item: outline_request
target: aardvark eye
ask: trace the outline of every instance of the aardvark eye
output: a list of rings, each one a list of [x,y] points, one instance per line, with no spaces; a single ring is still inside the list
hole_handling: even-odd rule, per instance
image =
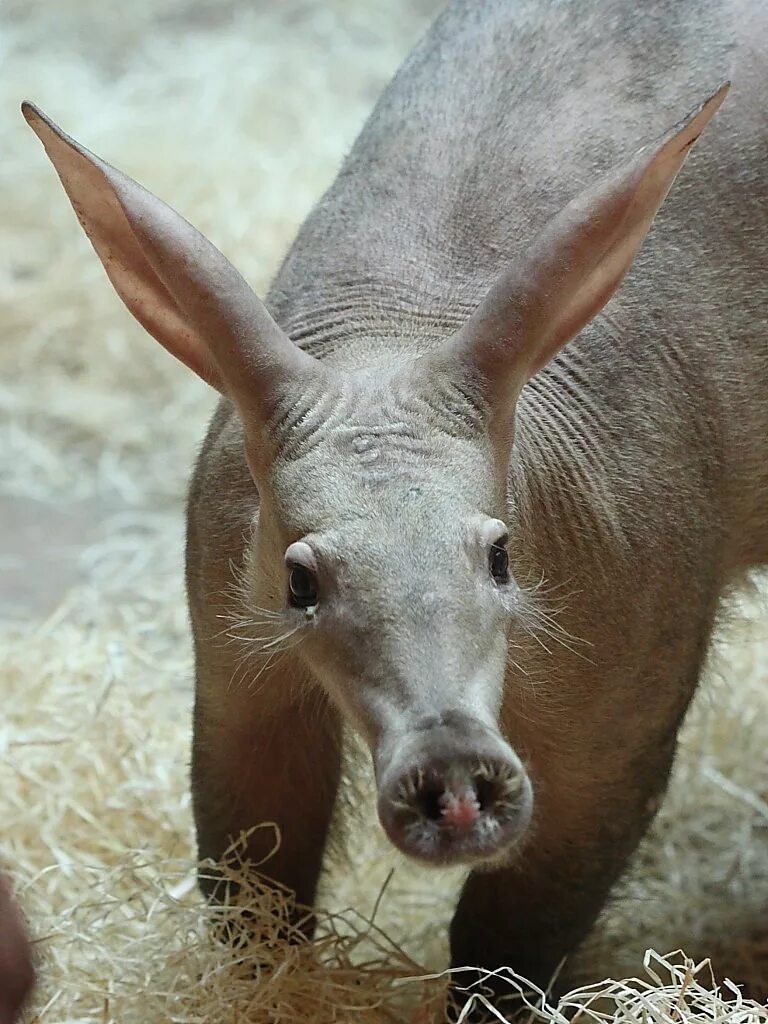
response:
[[[490,574],[496,583],[500,585],[507,583],[509,579],[508,569],[509,565],[508,553],[505,546],[507,542],[507,537],[502,537],[498,541],[491,545],[489,553],[489,570]]]
[[[298,608],[307,608],[316,604],[318,600],[317,582],[313,573],[304,566],[294,566],[290,569],[289,578],[289,598],[292,605]]]

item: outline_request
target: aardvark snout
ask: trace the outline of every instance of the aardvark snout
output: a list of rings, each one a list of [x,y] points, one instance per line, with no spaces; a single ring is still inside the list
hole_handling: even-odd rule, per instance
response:
[[[500,736],[495,737],[469,718],[464,724],[454,719],[451,724],[415,731],[400,747],[395,765],[380,774],[379,818],[391,841],[407,855],[435,863],[473,863],[500,859],[523,835],[531,819],[532,799],[530,781],[520,761]]]

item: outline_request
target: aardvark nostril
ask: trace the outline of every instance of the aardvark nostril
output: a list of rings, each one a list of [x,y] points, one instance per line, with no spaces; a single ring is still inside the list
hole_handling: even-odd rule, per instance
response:
[[[444,786],[437,782],[426,782],[422,786],[416,785],[414,795],[414,806],[418,808],[426,819],[439,821],[443,812],[442,802],[445,794]]]
[[[531,792],[526,773],[518,761],[505,758],[464,758],[419,766],[399,775],[381,793],[379,806],[382,823],[393,842],[406,853],[429,860],[456,861],[493,857],[505,849],[527,826],[530,816]]]

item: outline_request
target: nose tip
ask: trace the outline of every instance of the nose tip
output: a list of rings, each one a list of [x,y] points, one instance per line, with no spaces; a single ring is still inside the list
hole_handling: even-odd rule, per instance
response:
[[[456,793],[447,790],[440,799],[441,811],[441,821],[444,826],[452,828],[458,831],[468,831],[472,829],[479,818],[480,806],[476,791],[471,788],[465,788]]]
[[[379,802],[380,819],[390,838],[403,852],[420,859],[445,863],[473,862],[495,858],[512,844],[525,829],[530,818],[531,794],[528,778],[519,760],[505,757],[490,758],[470,755],[439,763],[433,761],[415,765],[398,774],[382,791]]]
[[[442,770],[433,766],[426,769],[417,768],[404,774],[397,787],[399,803],[409,805],[413,812],[444,826],[464,830],[474,826],[482,812],[488,813],[494,810],[494,805],[505,791],[508,796],[512,779],[511,766],[478,761],[476,765],[453,764]]]

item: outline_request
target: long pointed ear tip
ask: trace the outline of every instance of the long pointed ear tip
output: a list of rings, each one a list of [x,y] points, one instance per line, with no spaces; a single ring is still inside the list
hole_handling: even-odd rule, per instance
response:
[[[26,121],[42,143],[50,160],[58,169],[60,153],[73,151],[92,160],[95,158],[61,128],[36,105],[28,101],[24,101],[21,106],[22,113]]]
[[[720,85],[703,103],[700,108],[701,112],[705,110],[712,115],[718,110],[726,98],[731,88],[731,80],[724,80]]]
[[[25,100],[21,104],[21,113],[29,125],[34,128],[36,122],[44,118],[41,110],[31,101]]]
[[[704,117],[704,127],[719,109],[729,93],[731,86],[730,80],[725,80],[720,86],[703,101],[685,120],[689,124]]]
[[[64,134],[61,131],[55,124],[36,104],[26,100],[21,103],[21,111],[26,121],[38,137],[42,140],[45,134],[52,133],[60,137]]]
[[[667,134],[662,148],[673,147],[672,151],[683,152],[691,149],[704,131],[726,98],[731,86],[730,80],[726,80],[702,102],[677,123]]]

